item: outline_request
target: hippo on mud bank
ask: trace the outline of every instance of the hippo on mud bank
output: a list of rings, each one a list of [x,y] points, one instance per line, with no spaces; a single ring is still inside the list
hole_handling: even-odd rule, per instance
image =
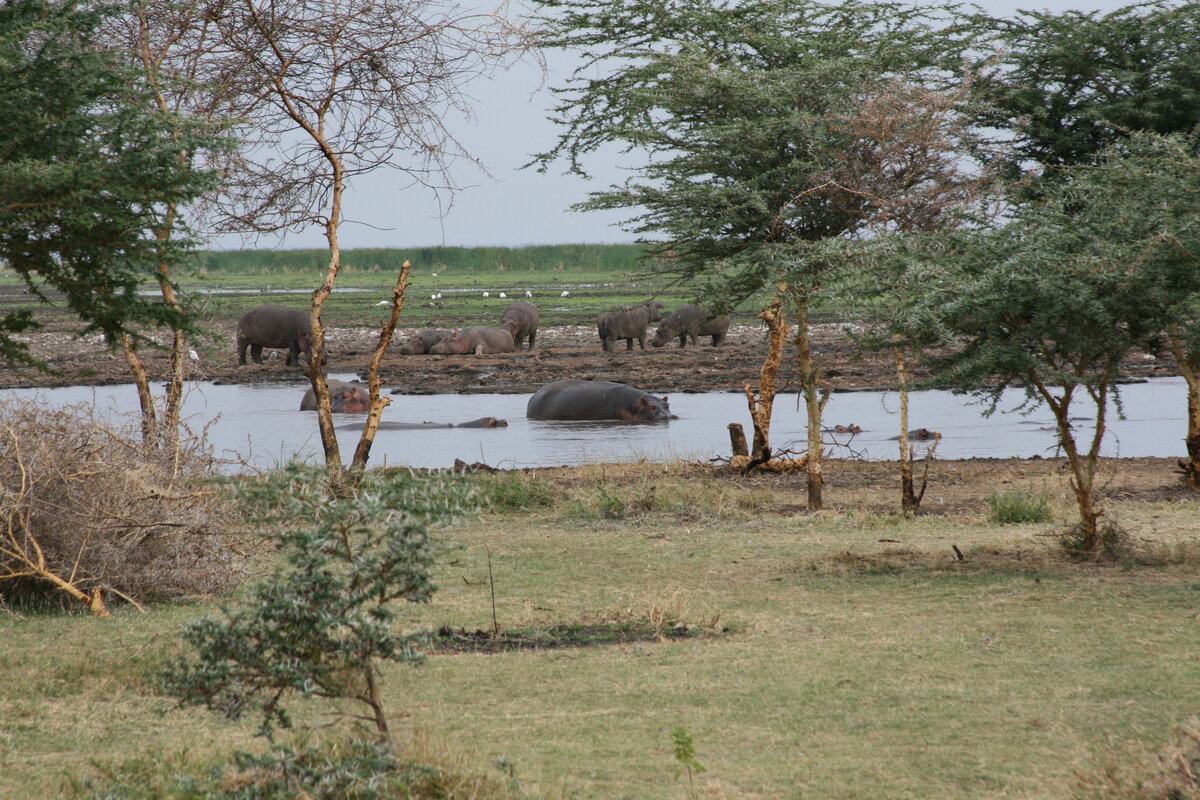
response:
[[[687,304],[675,310],[662,321],[651,344],[655,347],[662,347],[673,338],[678,337],[682,349],[689,338],[694,346],[698,345],[698,336],[712,336],[712,344],[715,348],[723,343],[730,325],[730,316],[716,316],[697,305]]]
[[[274,305],[265,305],[250,309],[243,314],[237,324],[238,365],[245,365],[247,347],[255,363],[263,363],[262,352],[264,348],[285,349],[289,351],[286,362],[288,366],[299,363],[299,354],[303,353],[311,358],[312,330],[309,312],[297,309]]]
[[[399,353],[403,355],[419,355],[428,354],[431,348],[443,340],[453,332],[447,329],[422,329],[415,334],[399,348]]]
[[[459,355],[473,353],[477,355],[496,353],[510,353],[515,351],[515,343],[512,335],[506,328],[487,326],[471,326],[454,332],[430,349],[430,354]]]
[[[527,406],[527,418],[541,420],[611,420],[644,423],[659,422],[678,418],[670,412],[666,397],[657,397],[631,386],[614,382],[575,380],[562,380],[544,386],[531,397]]]
[[[642,350],[646,350],[646,341],[647,329],[650,323],[661,319],[663,304],[658,301],[646,301],[628,309],[607,311],[600,315],[597,321],[598,334],[604,351],[609,352],[613,351],[616,340],[624,339],[627,344],[627,351],[632,351],[633,340],[637,339]]]
[[[358,382],[346,382],[338,380],[328,380],[327,384],[330,397],[331,410],[335,413],[364,413],[369,411],[369,391],[367,386]],[[300,406],[301,411],[315,411],[317,407],[316,395],[314,389],[310,387],[305,393]]]
[[[499,322],[499,327],[507,329],[513,337],[516,351],[521,350],[523,341],[528,337],[528,349],[533,350],[538,326],[538,312],[535,305],[527,301],[521,300],[513,303],[503,313]]]

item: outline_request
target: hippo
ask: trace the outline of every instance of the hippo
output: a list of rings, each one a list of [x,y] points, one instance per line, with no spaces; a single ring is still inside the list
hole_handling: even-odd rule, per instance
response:
[[[500,318],[499,327],[507,329],[513,337],[516,350],[521,350],[523,341],[528,337],[528,349],[533,350],[538,326],[538,312],[535,305],[525,300],[513,302],[505,311]]]
[[[935,430],[930,430],[923,427],[918,429],[911,429],[907,431],[907,440],[926,441],[942,438],[940,432]],[[898,441],[901,437],[899,435],[890,437],[889,441]]]
[[[542,387],[530,399],[527,406],[527,418],[541,420],[613,420],[629,422],[647,423],[678,419],[670,412],[667,397],[657,397],[631,386],[607,381],[561,380]]]
[[[633,340],[637,339],[642,350],[646,350],[646,333],[650,323],[661,319],[663,304],[658,301],[647,301],[623,310],[619,309],[605,312],[598,317],[597,326],[603,350],[609,353],[613,350],[616,340],[625,339],[627,344],[627,351],[632,351]]]
[[[477,354],[504,353],[515,352],[515,343],[512,335],[506,328],[485,326],[471,326],[454,332],[432,347],[429,352],[433,354],[458,355],[472,353]]]
[[[369,394],[368,389],[365,385],[358,382],[346,382],[338,380],[328,380],[327,384],[330,397],[331,410],[335,413],[364,413],[369,411]],[[317,404],[315,390],[310,387],[306,392],[301,402],[300,411],[312,411],[317,409]]]
[[[262,352],[264,348],[286,348],[289,352],[286,362],[288,366],[299,363],[299,354],[303,353],[311,357],[312,331],[310,316],[307,311],[275,305],[265,305],[250,309],[242,315],[237,324],[238,365],[245,365],[247,346],[255,363],[262,364]]]
[[[698,337],[711,335],[713,347],[721,346],[731,325],[729,316],[716,316],[695,304],[687,304],[675,310],[662,321],[651,344],[655,347],[662,347],[671,339],[678,336],[681,348],[686,347],[686,342],[690,338],[693,345],[698,345]]]
[[[490,417],[484,417],[458,424],[425,422],[416,423],[412,422],[398,422],[382,421],[378,423],[378,430],[413,430],[463,428],[499,428],[508,426],[507,420]],[[339,425],[337,429],[356,430],[361,429],[362,426],[356,423],[349,423],[344,425]]]
[[[414,334],[406,343],[399,348],[399,353],[406,355],[420,355],[429,353],[430,349],[453,332],[446,329],[423,329]]]

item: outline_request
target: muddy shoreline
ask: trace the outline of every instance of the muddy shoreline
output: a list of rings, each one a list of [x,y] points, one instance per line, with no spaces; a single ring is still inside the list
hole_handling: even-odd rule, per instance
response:
[[[447,356],[400,356],[398,347],[414,330],[400,328],[379,369],[387,392],[394,394],[492,393],[529,393],[552,381],[568,378],[620,381],[656,393],[741,392],[747,384],[758,386],[767,339],[763,325],[734,325],[724,346],[666,347],[603,352],[594,326],[560,326],[539,328],[536,349],[512,354]],[[47,363],[52,372],[0,368],[0,388],[127,384],[131,379],[123,354],[108,350],[100,338],[82,339],[67,333],[44,332],[19,337],[30,344],[31,354]],[[880,390],[892,387],[892,360],[887,353],[859,354],[845,335],[842,323],[828,322],[811,326],[812,347],[825,381],[832,391]],[[212,340],[193,343],[186,361],[187,378],[225,383],[305,383],[304,369],[284,365],[284,351],[268,351],[265,363],[238,366],[231,324]],[[328,374],[365,376],[379,334],[366,327],[343,328],[327,328]],[[1178,375],[1173,361],[1138,353],[1123,364],[1123,377],[1131,380]],[[141,354],[151,381],[165,381],[170,373],[167,350],[144,347]],[[776,382],[778,392],[796,391],[795,347],[788,344]]]

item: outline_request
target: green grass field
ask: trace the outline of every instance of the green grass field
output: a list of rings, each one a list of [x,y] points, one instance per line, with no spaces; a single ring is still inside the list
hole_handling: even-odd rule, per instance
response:
[[[1112,502],[1112,512],[1148,542],[1150,556],[1116,565],[1071,563],[1046,535],[1060,524],[995,525],[982,502],[977,513],[912,518],[856,510],[856,495],[842,491],[838,508],[814,514],[797,512],[804,488],[781,480],[753,486],[679,465],[636,464],[586,468],[540,477],[504,476],[499,508],[445,532],[457,545],[437,566],[438,591],[430,605],[408,609],[411,626],[508,631],[633,620],[695,632],[685,639],[581,647],[431,655],[419,668],[389,668],[384,674],[390,712],[405,744],[434,741],[473,771],[518,782],[525,796],[544,798],[688,798],[692,792],[672,753],[671,731],[681,727],[692,736],[699,765],[694,796],[710,798],[1038,798],[1139,796],[1088,792],[1089,781],[1110,787],[1119,772],[1146,779],[1159,767],[1154,752],[1173,741],[1175,727],[1200,714],[1200,535],[1197,502]],[[176,650],[181,626],[214,608],[200,602],[119,612],[111,621],[9,608],[0,614],[0,798],[63,797],[66,776],[94,776],[124,761],[152,756],[160,771],[193,771],[236,748],[262,748],[250,722],[234,725],[202,712],[174,710],[152,677],[159,661]],[[1069,517],[1064,482],[1050,485],[1056,521]],[[328,724],[323,708],[310,705],[299,716],[308,724]],[[492,617],[489,552],[496,596],[496,618]]]

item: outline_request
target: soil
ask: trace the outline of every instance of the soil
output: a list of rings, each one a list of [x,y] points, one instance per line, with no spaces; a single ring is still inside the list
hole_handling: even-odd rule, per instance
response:
[[[676,341],[667,347],[625,350],[622,342],[616,352],[603,352],[593,325],[539,328],[536,349],[511,354],[448,356],[400,356],[397,348],[414,330],[399,329],[378,370],[388,392],[395,394],[492,393],[531,393],[544,384],[567,378],[619,381],[658,394],[722,391],[741,392],[747,384],[758,386],[765,349],[765,333],[762,325],[734,325],[724,345],[715,349],[702,338],[700,346],[680,349]],[[0,368],[0,388],[129,383],[130,371],[121,352],[110,352],[99,337],[84,340],[63,332],[45,332],[18,337],[29,344],[33,356],[49,364],[51,373]],[[888,354],[856,355],[839,322],[824,322],[810,326],[813,353],[821,367],[823,379],[832,391],[882,390],[892,385],[893,364]],[[213,346],[196,345],[187,359],[188,378],[226,383],[306,382],[303,368],[285,366],[286,351],[268,350],[263,364],[237,365],[232,320]],[[367,327],[331,328],[326,330],[327,373],[356,374],[364,378],[378,335]],[[1127,380],[1179,374],[1172,361],[1137,353],[1123,367]],[[170,370],[166,351],[144,347],[141,354],[151,380],[166,381]],[[788,344],[776,380],[777,392],[796,391],[795,348]]]

